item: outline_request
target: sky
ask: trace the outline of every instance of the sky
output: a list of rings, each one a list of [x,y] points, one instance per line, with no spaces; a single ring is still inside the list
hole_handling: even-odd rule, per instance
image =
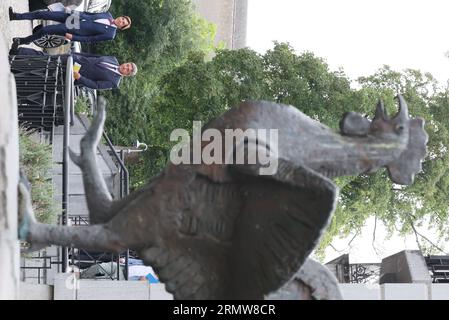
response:
[[[273,40],[289,42],[298,53],[309,51],[326,60],[331,70],[336,71],[341,67],[352,80],[362,76],[368,76],[386,64],[399,71],[408,68],[418,69],[424,72],[430,72],[444,87],[449,79],[449,59],[444,55],[449,49],[449,0],[314,0],[249,0],[247,46],[261,53],[273,47]],[[326,262],[344,253],[350,253],[350,262],[379,262],[383,258],[406,249],[418,249],[414,235],[404,238],[396,235],[387,241],[385,228],[379,223],[376,228],[376,240],[373,246],[374,219],[369,219],[361,234],[347,247],[352,237],[333,241],[333,245],[339,252],[329,247],[326,253]],[[418,231],[436,242],[436,236],[425,226]]]
[[[399,70],[407,68],[419,69],[432,74],[444,86],[449,78],[449,60],[444,54],[449,50],[449,0],[330,0],[249,0],[248,33],[248,46],[261,53],[271,48],[273,40],[289,42],[298,52],[311,51],[328,62],[331,69],[336,71],[341,66],[351,79],[369,75],[385,64]]]

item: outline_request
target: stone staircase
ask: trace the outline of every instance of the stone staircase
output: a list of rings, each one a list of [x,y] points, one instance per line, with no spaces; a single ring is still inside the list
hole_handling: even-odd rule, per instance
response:
[[[22,257],[21,262],[21,280],[29,284],[42,284],[53,285],[54,281],[55,275],[61,271],[61,265],[57,262],[61,260],[61,253],[59,247],[50,247],[27,256],[26,258]],[[88,212],[81,172],[79,168],[70,160],[69,165],[69,193],[68,216],[70,221],[88,221]],[[54,127],[52,140],[53,160],[52,178],[54,187],[54,199],[57,207],[62,208],[63,186],[62,178],[63,148],[63,126]],[[97,152],[97,163],[104,177],[109,190],[114,198],[118,198],[120,193],[120,175],[117,167],[108,152],[106,146],[100,143]],[[84,115],[76,115],[74,121],[74,125],[70,127],[70,147],[74,152],[79,153],[80,149],[79,143],[90,125],[90,120]]]
[[[82,180],[82,174],[79,168],[70,160],[69,169],[69,195],[68,216],[71,217],[77,216],[88,217],[88,211],[85,196],[84,188]],[[97,149],[97,163],[105,179],[107,185],[114,198],[119,197],[120,187],[120,178],[118,169],[104,145],[100,143]],[[62,179],[63,133],[63,125],[54,129],[53,146],[53,157],[54,161],[53,172],[53,180],[55,188],[55,202],[62,207]],[[80,153],[80,141],[85,134],[90,124],[90,120],[84,115],[76,115],[74,124],[70,129],[70,147],[75,153]]]
[[[61,273],[61,247],[52,246],[21,259],[21,300],[100,300],[104,299],[113,300],[172,300],[173,296],[165,291],[165,285],[161,283],[149,285],[146,281],[78,280],[72,273]],[[88,212],[83,184],[81,170],[70,160],[69,169],[69,194],[68,215],[69,219],[88,219]],[[62,165],[63,143],[63,126],[54,128],[52,137],[46,137],[45,140],[51,140],[53,148],[53,163],[52,178],[54,186],[54,201],[62,209]],[[113,198],[120,198],[120,172],[109,153],[106,146],[100,143],[97,150],[97,162]],[[79,143],[90,125],[90,121],[85,115],[77,115],[74,120],[74,125],[70,127],[70,147],[76,154],[80,152]]]

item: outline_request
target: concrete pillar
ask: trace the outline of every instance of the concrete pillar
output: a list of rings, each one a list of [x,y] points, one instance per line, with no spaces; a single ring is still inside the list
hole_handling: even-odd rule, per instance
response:
[[[218,1],[204,0],[192,0],[197,13],[198,13],[206,20],[213,23],[217,26],[216,37],[215,41],[217,45],[222,42],[225,44],[225,48],[230,49],[238,49],[246,47],[247,35],[248,3],[248,0],[222,0]]]
[[[17,193],[19,168],[18,164],[19,160],[18,147],[18,130],[17,107],[15,84],[13,76],[9,73],[9,62],[4,40],[2,35],[0,35],[0,73],[0,96],[2,100],[0,104],[0,299],[19,299],[19,282],[20,250],[17,232]]]
[[[405,250],[385,258],[382,260],[379,284],[389,283],[422,283],[429,284],[432,282],[425,260],[420,251],[416,250]]]
[[[240,49],[246,47],[247,41],[247,34],[248,12],[248,0],[235,0],[234,17],[233,41],[232,46],[233,49]]]

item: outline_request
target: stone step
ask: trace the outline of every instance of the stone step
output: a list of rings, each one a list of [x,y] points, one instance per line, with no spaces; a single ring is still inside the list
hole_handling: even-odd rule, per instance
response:
[[[70,126],[70,133],[73,134],[83,134],[87,131],[85,127],[78,116],[75,116],[74,122],[74,126]],[[65,126],[61,125],[54,128],[54,135],[63,135],[64,133],[64,127]]]
[[[80,195],[84,194],[84,187],[82,178],[82,174],[71,174],[69,177],[69,191],[71,195]],[[108,188],[111,193],[115,193],[118,187],[120,187],[116,185],[120,182],[116,179],[115,175],[108,175],[107,173],[104,177],[106,184]],[[62,175],[57,174],[53,176],[54,191],[56,196],[62,196]]]
[[[97,164],[102,172],[108,173],[112,173],[117,171],[116,166],[112,163],[109,155],[100,153],[100,151],[97,147]],[[63,136],[55,136],[53,142],[53,161],[58,165],[62,164],[63,158]],[[80,153],[80,149],[79,142],[83,137],[83,135],[71,135],[69,144],[72,151],[78,154]],[[74,172],[81,172],[76,165],[70,160],[70,167],[70,171],[73,172],[72,168],[73,169],[78,169]],[[104,158],[106,157],[110,158],[107,160]]]
[[[100,169],[100,172],[104,175],[112,175],[116,173],[116,171],[111,170],[102,157],[97,157],[97,162]],[[53,163],[52,174],[55,175],[62,174],[62,162],[55,162]],[[75,165],[70,161],[69,166],[69,174],[74,175],[81,175],[82,171]]]

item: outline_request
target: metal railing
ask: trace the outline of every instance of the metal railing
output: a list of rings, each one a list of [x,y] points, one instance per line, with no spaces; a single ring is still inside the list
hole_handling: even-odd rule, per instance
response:
[[[428,268],[431,275],[432,281],[434,283],[449,283],[449,256],[444,256],[428,255],[425,259]]]
[[[129,195],[129,172],[125,165],[124,160],[124,152],[122,149],[120,152],[120,157],[110,139],[105,131],[103,133],[103,137],[105,140],[120,169],[120,198],[123,198]],[[128,280],[129,268],[129,249],[125,253],[125,280]]]
[[[381,263],[360,263],[358,264],[349,264],[349,275],[350,283],[379,283]]]
[[[27,128],[34,129],[42,129],[50,132],[54,125],[62,125],[64,120],[63,109],[64,98],[63,96],[64,90],[63,65],[62,57],[56,56],[10,56],[10,65],[11,71],[14,75],[16,82],[19,124]]]
[[[60,261],[59,255],[51,256],[45,251],[39,251],[36,256],[27,257],[27,259],[22,259],[20,267],[21,273],[21,281],[25,282],[28,280],[35,280],[39,284],[47,285],[47,274],[49,270],[51,270],[53,265],[59,265]],[[34,275],[30,275],[30,271],[35,273]]]
[[[67,221],[68,195],[68,153],[70,130],[70,126],[73,122],[74,108],[74,96],[73,57],[66,58],[59,56],[17,56],[10,56],[10,67],[16,81],[19,124],[25,128],[47,132],[52,144],[55,126],[64,125],[63,168],[63,191],[60,223],[65,225]],[[67,268],[67,254],[63,249],[60,256],[59,251],[57,256],[45,256],[29,257],[30,261],[43,260],[43,265],[32,264],[27,266],[24,258],[22,268],[23,278],[31,278],[24,275],[31,270],[37,270],[37,283],[46,283],[47,270],[54,264],[61,265],[61,271],[65,272]]]
[[[74,117],[74,89],[73,66],[73,59],[70,55],[67,59],[65,79],[64,119],[63,151],[62,176],[62,215],[61,224],[65,226],[67,222],[69,203],[69,163],[70,159],[69,157],[70,135],[70,126],[73,125]],[[62,266],[61,268],[63,273],[67,271],[68,263],[68,249],[62,246]]]
[[[75,89],[73,75],[73,58],[69,55],[66,60],[58,56],[10,56],[11,71],[16,77],[19,112],[19,123],[29,128],[43,130],[49,132],[50,137],[53,137],[53,127],[64,124],[62,167],[62,209],[58,224],[67,225],[70,219],[73,226],[82,225],[88,225],[89,221],[87,217],[69,215],[69,166],[70,126],[74,124],[74,113]],[[54,264],[59,264],[58,271],[67,272],[69,265],[69,257],[73,265],[75,261],[75,248],[70,248],[70,258],[69,255],[69,248],[61,248],[57,257],[38,257],[44,262],[42,266],[26,265],[22,267],[23,274],[32,269],[36,270],[38,283],[46,283],[46,271]],[[106,133],[103,134],[120,173],[120,199],[129,194],[129,173],[124,163],[124,154],[122,150],[119,155]],[[120,280],[120,270],[119,261],[121,255],[125,257],[125,268],[124,277],[128,280],[128,271],[129,249],[124,253],[117,256],[117,279]],[[91,262],[97,262],[91,254]],[[114,255],[109,259],[114,261]],[[111,254],[105,253],[105,257]]]
[[[368,283],[373,284],[379,282],[380,275],[381,263],[357,263],[349,264],[349,255],[345,254],[326,264],[330,271],[334,273],[339,283]]]

